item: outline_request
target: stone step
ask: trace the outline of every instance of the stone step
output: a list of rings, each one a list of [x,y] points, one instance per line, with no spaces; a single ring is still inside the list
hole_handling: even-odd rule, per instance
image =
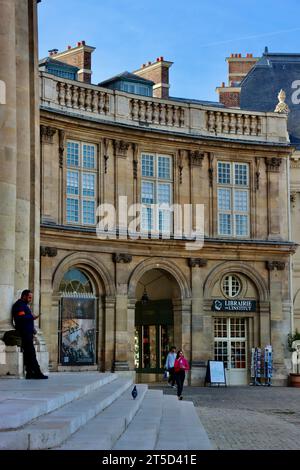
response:
[[[140,408],[131,422],[128,427],[112,448],[115,450],[151,450],[155,448],[155,445],[159,431],[160,424],[162,416],[163,402],[163,395],[162,391],[156,390],[148,390]]]
[[[31,423],[26,425],[22,430],[16,431],[0,432],[0,449],[22,449],[26,450],[49,449],[60,445],[81,427],[121,396],[132,384],[132,379],[128,379],[114,378],[114,380],[109,382],[77,399],[45,415],[38,418]]]
[[[213,447],[201,422],[194,406],[192,402],[183,400],[179,401],[177,397],[168,395],[164,395],[163,400],[162,418],[160,423],[160,427],[155,448],[157,450],[212,450]]]
[[[138,395],[134,401],[131,395],[132,387],[128,389],[111,405],[75,433],[64,443],[59,447],[55,449],[59,450],[110,450],[118,439],[126,429],[138,411],[142,403],[148,387],[148,385],[137,385]]]
[[[96,372],[90,373],[76,373],[51,373],[48,380],[5,379],[0,378],[0,431],[20,428],[35,419],[39,417],[55,410],[117,379],[117,374]]]

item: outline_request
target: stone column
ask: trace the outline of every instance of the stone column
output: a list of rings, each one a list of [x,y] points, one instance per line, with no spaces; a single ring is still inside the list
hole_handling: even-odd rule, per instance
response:
[[[286,327],[283,312],[282,293],[283,295],[283,276],[285,272],[285,261],[267,261],[267,268],[269,271],[270,301],[270,331],[271,343],[273,350],[273,367],[274,371],[273,376],[273,383],[276,385],[282,385],[286,384],[287,374],[286,368],[284,364],[284,352],[287,339],[287,335],[285,333]],[[266,346],[262,343],[262,347]]]
[[[105,327],[104,348],[104,367],[105,371],[111,371],[114,369],[115,359],[114,361],[115,355],[115,306],[116,308],[115,302],[115,298],[106,297],[105,302],[105,319],[104,323]]]
[[[38,313],[40,300],[39,295],[40,283],[40,127],[39,90],[38,50],[37,6],[37,0],[30,0],[28,9],[29,15],[29,51],[30,59],[29,63],[30,115],[30,135],[31,157],[31,172],[30,176],[31,192],[30,199],[31,203],[30,212],[30,258],[29,287],[33,292],[34,296],[33,305],[33,312]]]
[[[199,258],[191,258],[189,261],[189,265],[191,269],[192,289],[192,352],[191,375],[191,385],[203,385],[206,369],[206,362],[210,357],[211,350],[210,345],[210,328],[205,328],[204,325],[207,319],[204,314],[203,305],[203,286],[204,282],[203,267],[207,265],[207,260]]]
[[[131,255],[124,253],[116,253],[113,257],[115,264],[116,290],[116,318],[115,329],[116,327],[115,336],[115,358],[114,367],[115,371],[129,371],[129,345],[128,322],[127,307],[128,309],[128,292],[129,264],[132,259]]]
[[[0,0],[0,39],[1,43],[0,72],[0,80],[5,83],[5,104],[0,104],[0,160],[1,164],[0,179],[0,257],[1,261],[0,280],[0,294],[1,302],[0,325],[0,331],[4,331],[11,328],[11,308],[14,298],[15,249],[16,184],[16,98],[16,48],[15,25],[15,0]]]
[[[280,169],[282,161],[282,158],[273,157],[266,157],[267,177],[268,199],[268,239],[272,240],[276,240],[281,239],[281,231],[280,208],[280,187],[279,189]]]
[[[16,4],[16,54],[17,66],[16,75],[17,111],[17,178],[15,240],[16,245],[15,256],[15,293],[16,297],[20,297],[21,291],[29,287],[29,265],[30,221],[30,195],[31,191],[30,178],[31,153],[30,142],[30,129],[31,123],[30,119],[29,72],[29,64],[30,60],[29,47],[29,39],[28,0],[15,0]]]
[[[59,163],[57,157],[57,146],[53,144],[54,136],[57,130],[49,126],[42,125],[40,126],[41,148],[41,182],[42,186],[41,197],[41,218],[42,223],[48,223],[53,224],[58,223],[58,218],[59,200],[58,196],[59,192]]]

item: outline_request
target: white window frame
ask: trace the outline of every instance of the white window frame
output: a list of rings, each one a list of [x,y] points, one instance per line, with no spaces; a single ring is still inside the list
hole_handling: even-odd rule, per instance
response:
[[[234,162],[223,160],[217,160],[217,218],[218,236],[222,237],[239,238],[250,238],[250,167],[249,163],[234,161]],[[241,165],[247,167],[247,184],[236,184],[235,179],[235,165]],[[230,165],[230,183],[225,183],[219,182],[219,164],[223,164]],[[235,207],[235,195],[242,192],[247,193],[247,210],[237,210]],[[220,202],[219,198],[220,190],[225,190],[230,192],[230,209],[224,209],[219,207]],[[230,227],[230,234],[221,233],[220,220],[220,214],[229,215],[231,220]],[[247,231],[244,235],[237,234],[237,229],[236,216],[240,216],[238,215],[247,217]]]
[[[170,219],[170,223],[169,230],[164,231],[159,230],[159,215],[161,211],[158,207],[158,189],[160,184],[165,184],[169,186],[170,198],[169,206],[171,207],[173,203],[173,159],[171,155],[157,153],[145,152],[141,152],[140,160],[141,164],[140,166],[141,170],[140,174],[141,176],[141,187],[140,185],[141,202],[142,206],[146,208],[150,208],[153,212],[153,217],[152,221],[153,225],[152,231],[159,233],[173,233],[173,223],[172,210],[166,210],[169,214]],[[153,193],[153,204],[147,203],[143,203],[142,198],[142,188],[143,182],[152,183],[154,188]],[[142,164],[143,156],[152,156],[154,161],[154,165],[153,166],[154,172],[153,176],[143,176],[143,168]],[[169,167],[170,169],[169,178],[165,178],[159,177],[159,157],[167,158],[169,161]],[[141,219],[141,231],[145,233],[150,232],[152,228],[144,228]],[[155,212],[152,207],[154,204]]]
[[[239,317],[214,317],[214,349],[218,347],[217,343],[226,343],[227,357],[227,361],[223,362],[227,363],[227,369],[246,370],[248,366],[248,348],[247,333],[248,323],[247,318]],[[245,367],[241,368],[232,367],[232,344],[237,342],[244,343],[245,361]],[[242,320],[244,324],[244,336],[232,336],[232,326],[235,320]],[[216,321],[218,321],[221,320],[226,324],[226,330],[227,334],[224,336],[216,336],[216,331],[215,329]],[[216,355],[214,350],[214,356],[214,360],[224,360],[224,356],[222,353],[222,357]],[[237,361],[238,362],[234,357],[235,365]]]
[[[67,225],[84,226],[89,226],[94,227],[96,224],[96,216],[98,187],[97,154],[97,145],[93,143],[84,141],[79,141],[67,138],[65,164],[65,222]],[[94,148],[94,168],[87,168],[83,166],[83,150],[85,145],[90,146]],[[68,165],[68,143],[76,143],[79,147],[78,166],[72,165]],[[67,199],[73,199],[78,201],[78,221],[72,221],[68,220],[67,207]],[[78,173],[78,194],[68,194],[68,171]],[[83,184],[83,175],[93,175],[94,179],[94,195],[84,195],[83,192],[84,189]],[[83,207],[85,201],[89,202],[90,201],[94,203],[94,222],[84,222],[84,211]]]

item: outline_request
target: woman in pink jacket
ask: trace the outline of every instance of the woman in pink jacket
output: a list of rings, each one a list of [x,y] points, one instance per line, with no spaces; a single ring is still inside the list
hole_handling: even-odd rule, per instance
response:
[[[175,378],[177,385],[177,395],[179,400],[183,400],[182,394],[183,386],[185,378],[185,371],[189,371],[189,366],[188,362],[185,358],[181,349],[177,353],[176,359],[174,364]]]

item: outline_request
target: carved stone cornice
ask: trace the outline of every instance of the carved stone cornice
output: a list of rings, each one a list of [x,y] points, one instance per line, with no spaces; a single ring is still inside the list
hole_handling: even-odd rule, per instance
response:
[[[44,256],[53,257],[57,256],[57,251],[58,251],[56,247],[41,246],[40,249],[40,255],[46,257]]]
[[[205,155],[205,153],[198,150],[190,150],[189,153],[190,165],[193,166],[202,166],[202,162]]]
[[[41,142],[51,144],[53,143],[53,136],[55,135],[56,131],[56,129],[49,126],[43,125],[41,125],[40,128],[40,134]]]
[[[278,172],[280,171],[280,167],[282,162],[282,158],[272,157],[267,157],[265,158],[267,170],[269,172]]]
[[[266,264],[267,269],[270,271],[274,270],[275,269],[280,270],[284,270],[285,268],[286,263],[283,261],[267,261]]]
[[[121,140],[114,140],[113,142],[115,154],[117,157],[126,158],[127,156],[127,152],[130,144],[128,142]]]
[[[113,261],[116,263],[130,263],[132,260],[132,255],[131,255],[127,253],[114,253],[113,256]]]
[[[207,265],[207,260],[202,258],[189,258],[188,261],[188,266],[191,267],[203,267]]]

